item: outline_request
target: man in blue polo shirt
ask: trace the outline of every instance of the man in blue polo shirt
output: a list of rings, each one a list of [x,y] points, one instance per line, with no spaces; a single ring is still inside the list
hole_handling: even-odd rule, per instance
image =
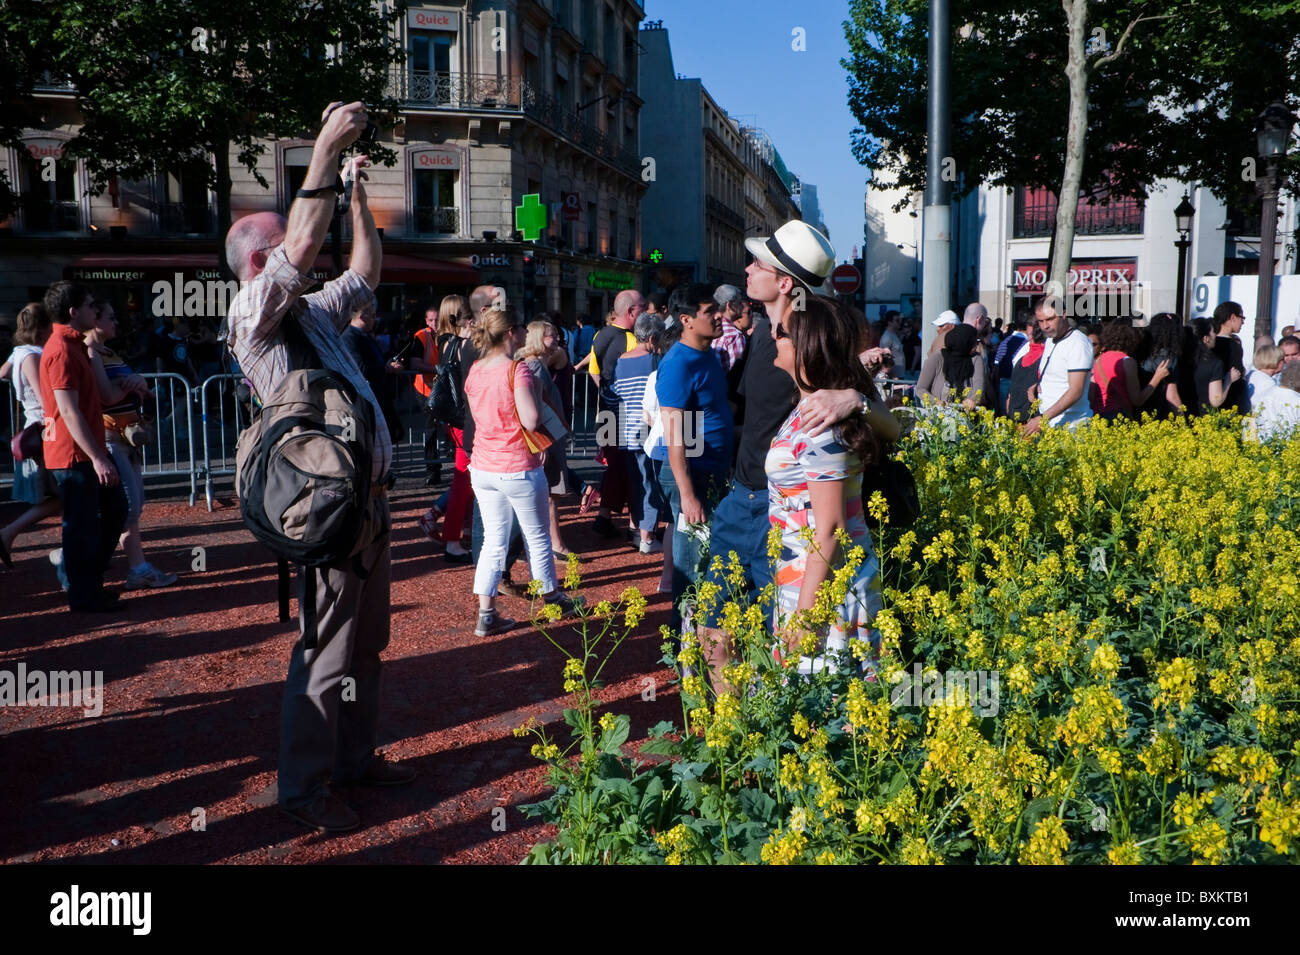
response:
[[[681,623],[680,602],[685,591],[697,581],[707,526],[715,503],[725,491],[731,461],[733,425],[725,373],[711,345],[723,329],[711,286],[696,283],[675,289],[668,303],[669,316],[682,323],[682,337],[666,354],[657,368],[656,393],[664,423],[664,444],[654,452],[659,461],[659,481],[670,506],[673,522],[673,572],[671,628],[677,634]]]

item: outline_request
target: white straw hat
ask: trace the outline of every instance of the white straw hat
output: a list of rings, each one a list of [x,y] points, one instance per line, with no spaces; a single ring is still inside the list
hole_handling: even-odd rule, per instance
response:
[[[820,232],[802,220],[792,220],[782,225],[772,237],[750,237],[745,240],[746,249],[760,262],[792,276],[811,290],[822,285],[835,266],[835,250],[827,238]]]

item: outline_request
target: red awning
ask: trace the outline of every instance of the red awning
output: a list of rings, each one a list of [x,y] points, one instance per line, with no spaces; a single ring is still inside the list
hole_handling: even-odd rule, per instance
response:
[[[463,285],[474,285],[480,281],[479,270],[467,264],[435,258],[400,254],[384,254],[381,277],[382,282]]]
[[[82,256],[64,268],[64,278],[85,281],[129,282],[170,279],[178,272],[186,278],[217,278],[217,257],[210,253],[145,254],[132,255],[119,253]],[[388,254],[383,257],[381,281],[387,283],[470,285],[479,283],[479,271],[469,265],[453,261],[398,254]],[[318,255],[312,277],[323,278],[332,273],[332,257],[327,253]]]

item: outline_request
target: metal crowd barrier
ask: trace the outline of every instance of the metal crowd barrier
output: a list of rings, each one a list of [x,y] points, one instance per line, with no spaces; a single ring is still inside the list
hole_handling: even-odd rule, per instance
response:
[[[176,373],[145,373],[154,393],[145,410],[154,414],[155,440],[141,448],[144,476],[188,477],[190,485],[189,505],[194,506],[201,480],[208,509],[213,509],[215,479],[234,477],[237,436],[249,424],[249,409],[235,394],[242,377],[237,374],[213,374],[195,387]],[[430,432],[424,397],[414,389],[414,372],[401,372],[397,377],[395,404],[401,424],[401,438],[394,450],[394,467],[423,468],[426,440]],[[572,410],[567,453],[578,458],[596,454],[597,390],[586,372],[577,372],[571,387]],[[12,486],[14,466],[7,438],[21,426],[22,411],[10,382],[4,382],[5,439],[0,445],[0,486]],[[440,449],[436,460],[441,464],[454,463],[454,451],[448,446]]]
[[[202,382],[198,388],[203,444],[202,476],[208,512],[213,510],[213,477],[233,476],[235,472],[235,455],[238,436],[249,423],[249,408],[238,399],[237,391],[243,375],[224,373],[211,376]]]
[[[190,484],[189,506],[195,505],[197,491],[196,440],[194,410],[194,391],[183,376],[175,373],[149,373],[142,375],[150,384],[154,397],[145,401],[146,411],[152,410],[154,419],[155,439],[141,448],[143,476],[188,476]]]
[[[0,486],[12,486],[15,472],[15,462],[12,456],[9,438],[18,433],[24,422],[23,411],[18,399],[11,380],[4,380],[4,404],[7,415],[3,446],[0,450]]]

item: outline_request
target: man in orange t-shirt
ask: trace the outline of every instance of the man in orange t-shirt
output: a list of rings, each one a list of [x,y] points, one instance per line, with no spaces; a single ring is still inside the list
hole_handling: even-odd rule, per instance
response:
[[[63,558],[70,608],[77,612],[100,612],[116,610],[123,604],[115,593],[105,592],[102,579],[126,522],[127,502],[118,474],[107,451],[100,395],[83,337],[94,325],[99,310],[92,291],[84,285],[65,281],[54,283],[47,291],[43,302],[55,325],[40,360],[40,390],[46,417],[43,438],[44,463],[55,482],[63,505]]]

